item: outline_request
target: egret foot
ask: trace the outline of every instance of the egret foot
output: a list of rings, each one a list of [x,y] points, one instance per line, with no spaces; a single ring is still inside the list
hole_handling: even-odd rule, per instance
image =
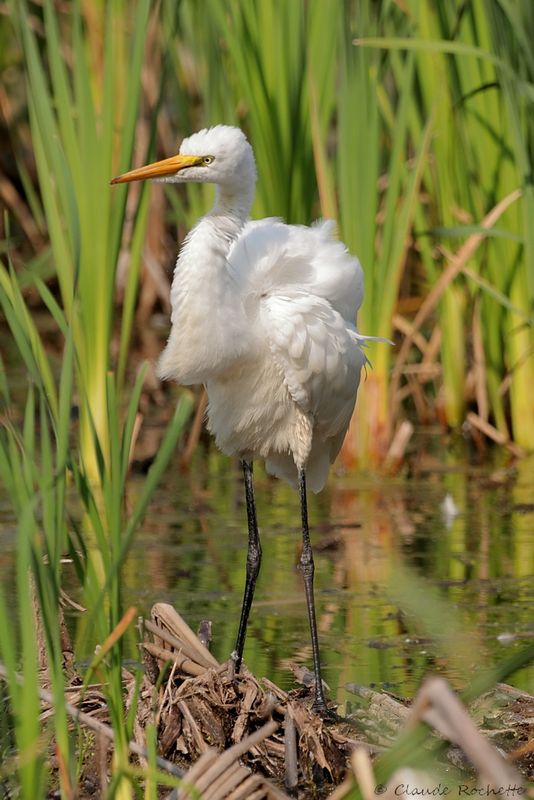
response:
[[[324,724],[334,724],[342,721],[342,717],[338,715],[334,708],[330,707],[325,703],[324,704],[315,700],[312,706],[312,711],[323,720]]]

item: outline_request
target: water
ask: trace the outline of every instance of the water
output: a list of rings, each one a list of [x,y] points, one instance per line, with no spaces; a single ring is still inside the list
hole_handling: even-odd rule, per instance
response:
[[[424,445],[408,479],[332,475],[326,490],[309,500],[310,519],[316,566],[316,596],[324,676],[338,702],[349,700],[351,683],[390,689],[401,696],[412,697],[427,672],[443,674],[459,689],[483,668],[503,660],[533,641],[534,633],[534,519],[532,461],[521,462],[514,467],[473,468],[454,455],[448,456],[440,442],[437,448]],[[204,617],[213,621],[213,653],[223,661],[233,649],[242,596],[246,550],[246,526],[239,466],[211,450],[199,450],[189,473],[183,474],[175,463],[170,466],[139,531],[124,570],[124,600],[146,614],[155,601],[171,602],[194,629]],[[266,675],[287,689],[295,684],[290,663],[311,666],[311,650],[302,583],[296,568],[300,539],[298,498],[292,489],[268,477],[258,465],[255,470],[258,514],[263,550],[263,560],[245,648],[245,662],[258,676]],[[14,568],[15,524],[4,498],[0,497],[0,573],[5,580],[12,579]],[[517,671],[509,681],[522,688],[534,690],[534,666]],[[128,500],[133,500],[141,487],[142,476],[132,478]]]

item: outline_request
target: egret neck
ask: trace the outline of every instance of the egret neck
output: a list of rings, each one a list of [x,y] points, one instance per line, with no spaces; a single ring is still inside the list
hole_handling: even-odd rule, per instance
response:
[[[235,361],[237,355],[247,347],[247,339],[243,336],[246,326],[240,300],[236,295],[227,266],[227,257],[233,243],[239,236],[248,218],[254,195],[254,183],[217,185],[214,206],[195,226],[186,237],[177,260],[171,289],[172,327],[168,343],[159,361],[158,372],[161,377],[171,378],[182,384],[204,383],[207,372],[212,376],[217,372],[223,372],[230,361]]]

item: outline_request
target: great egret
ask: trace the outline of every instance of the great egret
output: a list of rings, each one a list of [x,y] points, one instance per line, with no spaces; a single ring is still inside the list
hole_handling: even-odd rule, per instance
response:
[[[315,675],[315,707],[321,712],[328,712],[322,682],[313,589],[314,564],[308,525],[306,482],[315,493],[323,487],[330,466],[340,450],[354,407],[361,369],[367,359],[361,350],[365,340],[355,329],[356,314],[363,297],[363,275],[361,265],[333,235],[333,223],[322,221],[311,227],[288,225],[274,218],[248,222],[256,181],[256,167],[252,149],[241,129],[223,125],[201,130],[182,141],[179,154],[113,178],[112,184],[147,179],[176,183],[209,182],[216,185],[215,205],[188,233],[177,260],[171,289],[172,329],[158,367],[159,376],[185,385],[204,384],[208,395],[208,426],[222,452],[240,457],[244,474],[248,528],[246,583],[234,655],[236,673],[241,663],[248,619],[261,560],[261,547],[255,511],[252,466],[254,458],[265,458],[267,471],[299,487],[303,545],[299,565],[304,579]]]

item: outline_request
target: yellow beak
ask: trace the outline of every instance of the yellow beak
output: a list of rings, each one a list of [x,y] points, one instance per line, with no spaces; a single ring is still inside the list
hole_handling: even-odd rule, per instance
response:
[[[110,183],[113,184],[156,178],[173,175],[187,167],[199,165],[203,162],[201,156],[176,155],[169,158],[130,171],[112,179]]]

